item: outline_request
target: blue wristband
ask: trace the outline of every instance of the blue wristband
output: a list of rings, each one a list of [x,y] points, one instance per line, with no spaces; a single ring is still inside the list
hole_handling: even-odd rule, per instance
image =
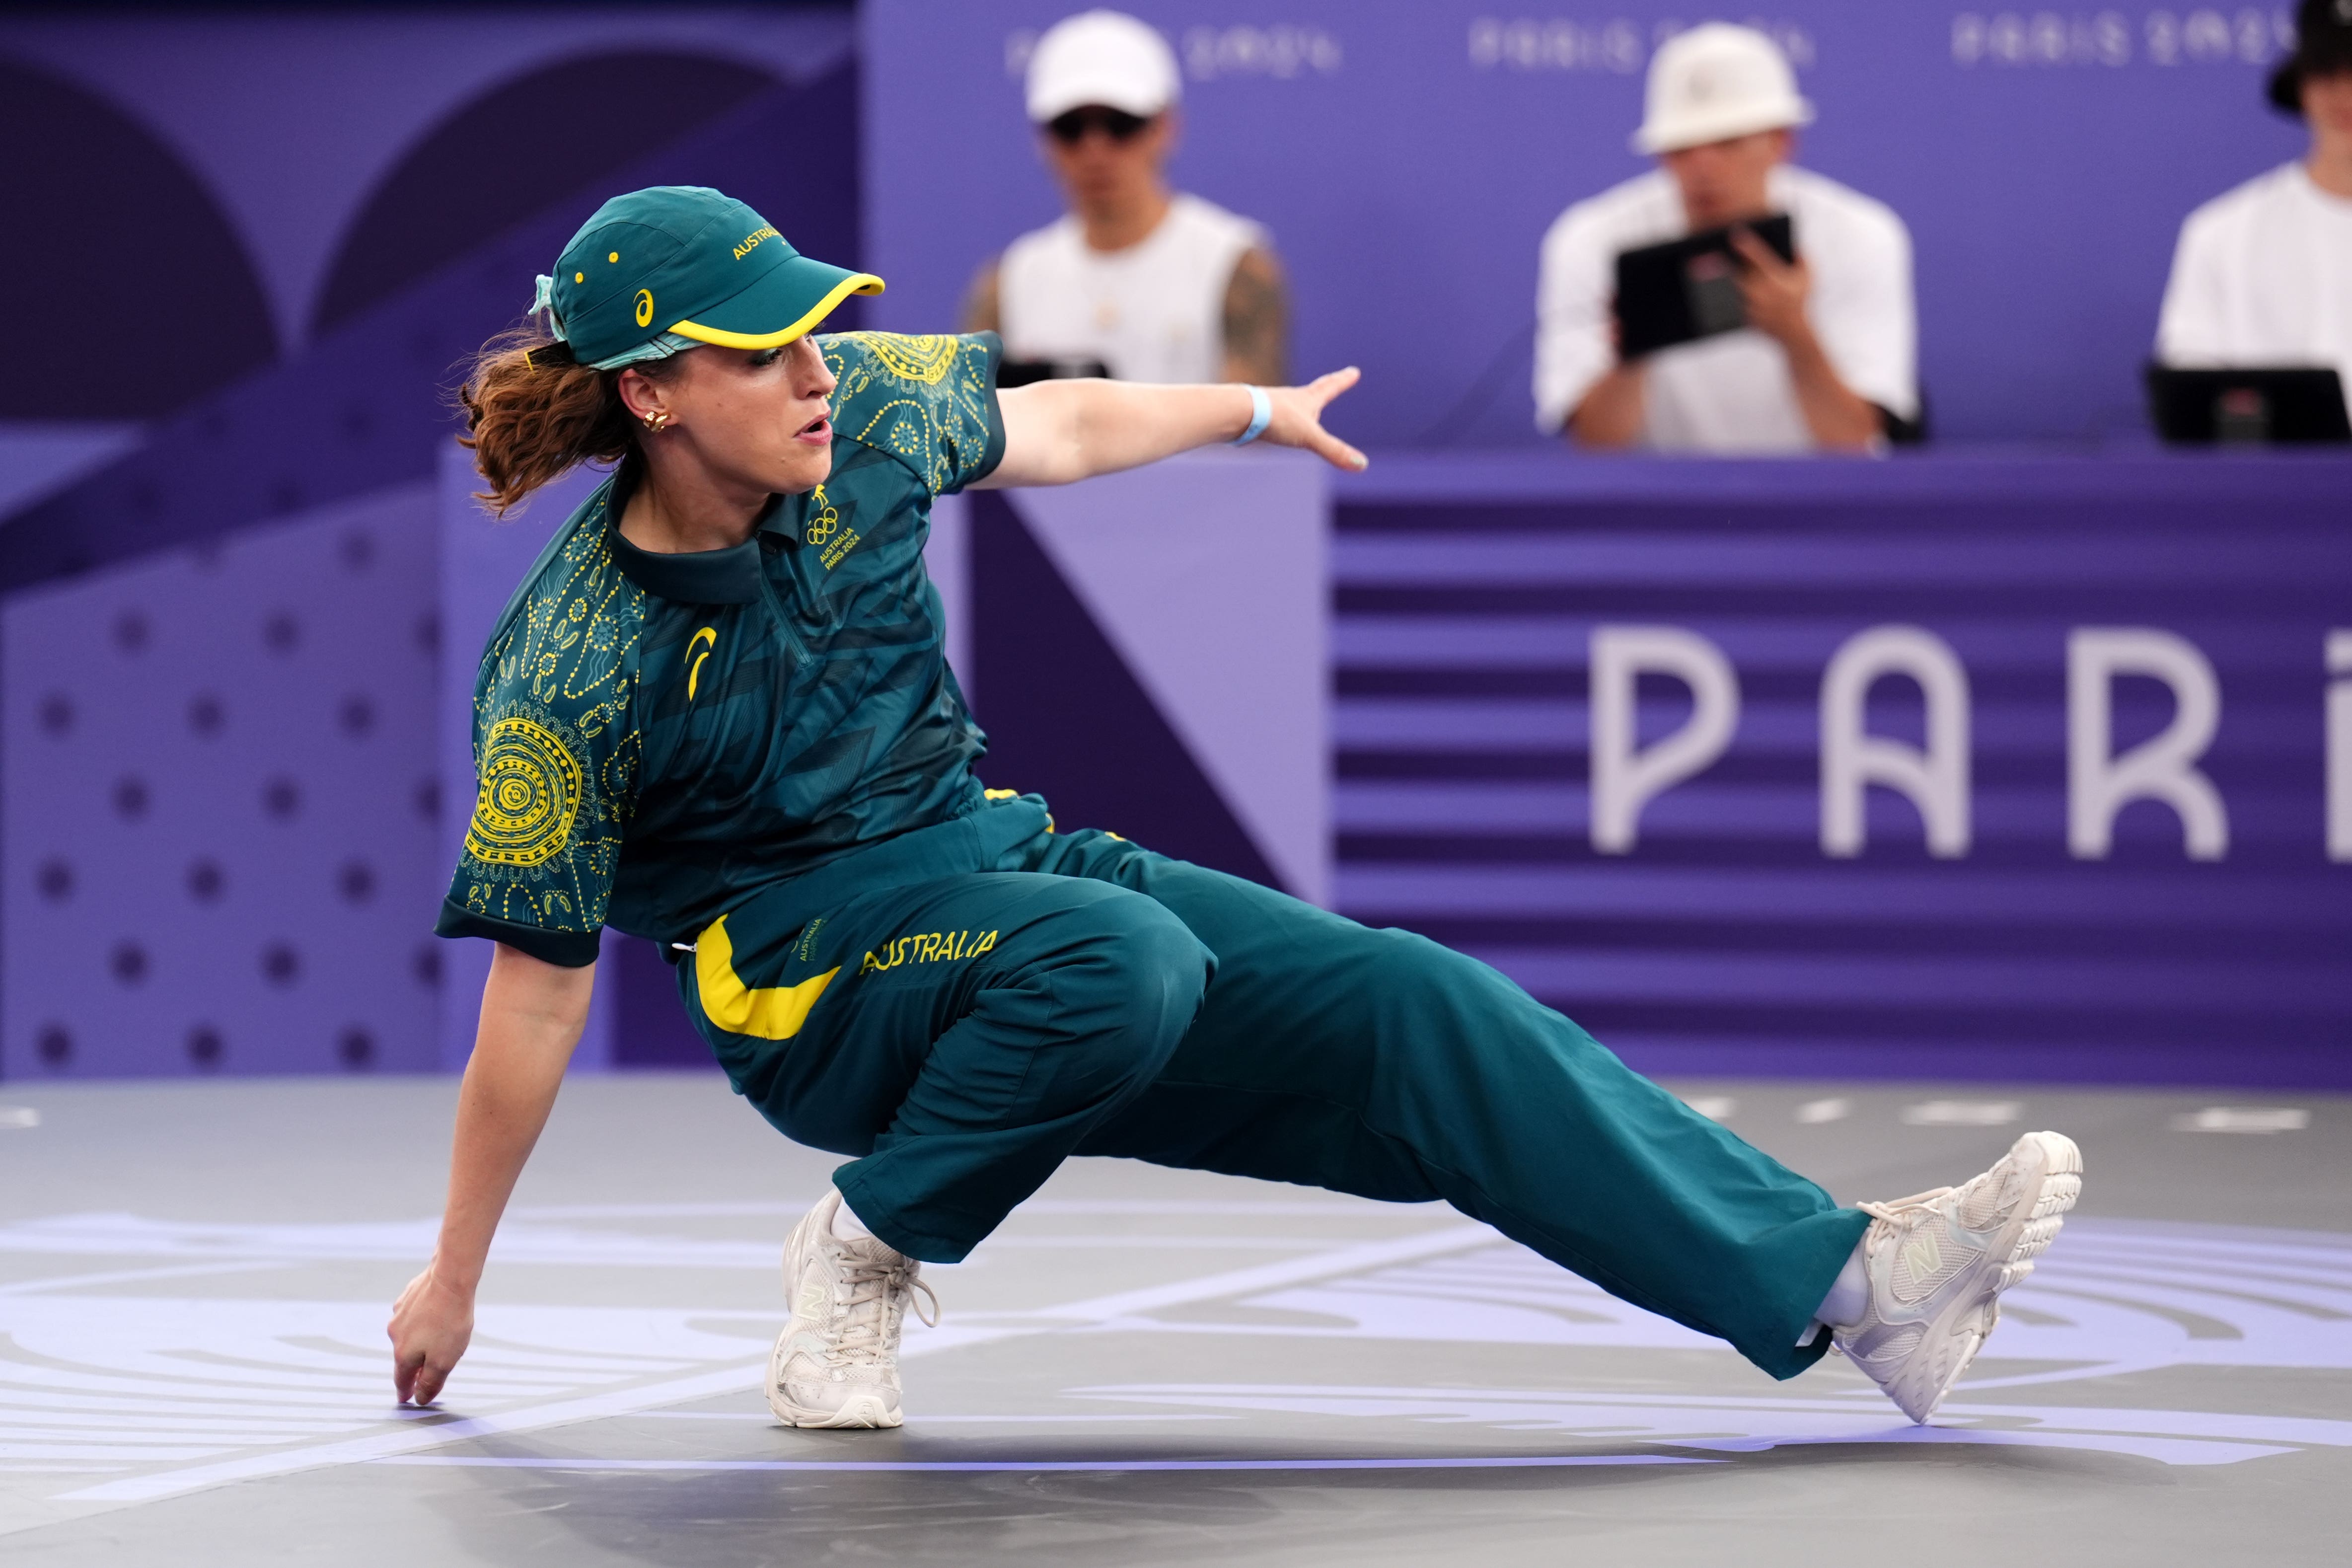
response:
[[[1261,437],[1268,426],[1273,416],[1273,409],[1270,398],[1264,388],[1253,384],[1246,388],[1252,397],[1253,414],[1247,428],[1231,443],[1236,447],[1248,445]]]

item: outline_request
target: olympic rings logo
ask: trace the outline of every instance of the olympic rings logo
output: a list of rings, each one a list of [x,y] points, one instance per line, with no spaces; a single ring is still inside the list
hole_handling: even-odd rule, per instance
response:
[[[838,511],[826,496],[824,486],[819,485],[812,491],[812,501],[823,510],[811,514],[804,533],[806,543],[823,545],[836,531],[840,521]]]

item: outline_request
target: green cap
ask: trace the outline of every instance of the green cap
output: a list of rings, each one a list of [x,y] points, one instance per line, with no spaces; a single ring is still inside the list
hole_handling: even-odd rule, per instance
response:
[[[802,257],[753,209],[710,188],[662,185],[635,191],[606,201],[565,247],[551,279],[541,277],[536,309],[548,310],[555,336],[570,343],[578,363],[610,369],[699,342],[759,350],[788,343],[812,330],[848,295],[880,293],[882,279]]]

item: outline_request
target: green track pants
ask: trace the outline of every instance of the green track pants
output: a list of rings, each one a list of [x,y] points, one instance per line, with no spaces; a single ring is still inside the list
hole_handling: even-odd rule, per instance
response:
[[[1633,1072],[1574,1024],[1484,964],[1406,931],[1370,929],[1244,880],[1161,857],[1108,834],[1038,831],[978,852],[983,869],[925,876],[920,855],[898,855],[895,886],[844,876],[824,896],[760,897],[706,931],[680,974],[686,1003],[738,1089],[795,1142],[853,1156],[835,1181],[857,1215],[898,1251],[936,1263],[960,1261],[1070,1154],[1117,1155],[1409,1202],[1441,1199],[1624,1300],[1727,1341],[1769,1373],[1793,1376],[1827,1348],[1796,1344],[1868,1220]]]

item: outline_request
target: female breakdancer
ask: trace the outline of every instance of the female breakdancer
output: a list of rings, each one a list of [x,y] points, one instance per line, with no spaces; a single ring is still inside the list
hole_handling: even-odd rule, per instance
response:
[[[899,1425],[897,1346],[922,1261],[960,1261],[1070,1154],[1120,1155],[1402,1201],[1444,1200],[1629,1301],[1727,1341],[1772,1376],[1791,1377],[1836,1343],[1919,1421],[1958,1379],[2076,1195],[2081,1161],[2063,1135],[2029,1132],[1990,1171],[1959,1187],[1851,1210],[1645,1079],[1494,970],[1411,933],[1374,929],[1098,831],[1058,831],[1042,799],[984,788],[973,770],[985,747],[948,666],[923,553],[933,497],[966,487],[1062,484],[1217,442],[1275,441],[1358,469],[1366,460],[1319,424],[1352,369],[1294,388],[1054,382],[998,393],[994,336],[811,335],[842,299],[882,282],[800,256],[754,211],[709,189],[666,186],[607,202],[541,279],[535,328],[487,348],[465,388],[476,458],[501,510],[583,460],[618,460],[520,585],[486,648],[475,692],[478,798],[438,930],[498,943],[457,1111],[450,1194],[435,1258],[399,1298],[390,1325],[400,1395],[431,1402],[468,1344],[474,1297],[495,1226],[547,1115],[586,1016],[602,925],[653,938],[676,963],[682,1001],[739,1091],[789,1138],[852,1157],[785,1245],[788,1320],[766,1382],[777,1419],[803,1427]]]

